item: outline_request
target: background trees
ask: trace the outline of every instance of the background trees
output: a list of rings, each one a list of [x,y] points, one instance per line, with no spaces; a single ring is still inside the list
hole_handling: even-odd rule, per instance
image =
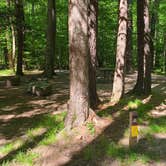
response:
[[[13,1],[7,0],[2,0],[0,6],[0,29],[0,64],[5,68],[16,68],[16,75],[22,75],[24,70],[38,69],[43,70],[47,77],[52,77],[55,69],[70,69],[70,87],[71,91],[70,96],[69,110],[72,110],[71,118],[67,118],[66,123],[73,124],[82,123],[87,119],[89,112],[89,107],[94,108],[98,105],[99,101],[96,90],[96,68],[107,68],[115,70],[112,95],[112,101],[118,102],[123,95],[124,91],[125,66],[127,72],[131,71],[131,65],[134,70],[137,68],[138,72],[137,82],[135,88],[136,92],[149,94],[151,90],[151,66],[156,71],[162,73],[165,71],[165,38],[164,38],[166,27],[164,20],[164,12],[166,8],[164,1],[151,0],[149,4],[147,0],[137,0],[137,2],[129,0],[114,1],[104,0],[99,1],[93,0],[88,1],[72,0],[69,4],[64,0],[60,0],[56,1],[56,12],[55,9],[55,0],[42,1],[26,0],[28,1],[18,0]],[[118,7],[119,9],[119,24],[118,21]],[[67,22],[69,16],[69,25]],[[72,119],[77,115],[78,119],[76,118]],[[68,4],[69,6],[69,14],[68,11]]]
[[[24,42],[25,46],[23,51],[24,59],[23,67],[26,69],[44,69],[46,50],[47,36],[46,38],[47,20],[47,1],[42,0],[40,1],[26,0],[28,1],[24,1],[24,21],[25,35]],[[102,1],[98,1],[99,5],[98,22],[97,53],[99,67],[109,67],[114,68],[115,66],[116,43],[117,27],[118,13],[117,15],[118,7],[118,1],[100,0]],[[56,0],[56,40],[55,53],[56,55],[54,63],[55,68],[68,69],[69,65],[68,60],[68,27],[67,23],[68,11],[68,5],[65,0]],[[164,15],[165,7],[164,0],[156,1],[158,0],[153,1],[151,0],[150,7],[149,5],[152,31],[151,33],[155,32],[155,37],[151,34],[153,39],[154,47],[154,54],[156,54],[154,60],[154,71],[161,72],[163,71],[163,49],[164,41],[163,37],[165,29],[166,29]],[[0,9],[1,13],[0,18],[1,29],[0,38],[1,45],[0,50],[0,54],[1,64],[5,63],[4,51],[7,28],[3,28],[8,24],[9,41],[10,49],[13,44],[12,55],[15,51],[14,41],[16,36],[16,21],[14,18],[14,3],[10,2],[10,9],[8,5],[9,0],[1,0]],[[134,0],[132,3],[132,9],[131,9],[133,17],[133,27],[132,40],[128,41],[133,41],[132,48],[132,63],[134,70],[137,65],[137,60],[136,56],[137,52],[136,41],[137,40],[136,35],[136,3]],[[8,15],[12,19],[8,20],[4,19]],[[127,67],[132,66],[128,65]],[[11,29],[15,28],[15,30]],[[17,47],[16,52],[17,54]]]

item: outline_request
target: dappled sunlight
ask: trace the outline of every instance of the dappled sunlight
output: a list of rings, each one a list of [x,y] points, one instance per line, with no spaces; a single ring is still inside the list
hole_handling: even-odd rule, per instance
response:
[[[165,116],[166,118],[166,99],[165,101],[158,106],[157,105],[154,109],[153,108],[149,114],[153,117],[155,118],[164,117]]]
[[[149,101],[150,103],[150,101],[152,97],[152,95],[147,96],[144,100],[143,98],[142,102],[143,104],[147,104]]]
[[[0,119],[2,122],[6,122],[16,117],[15,115],[0,115]]]
[[[18,108],[18,106],[8,106],[1,108],[1,110],[6,112],[7,111],[12,111]]]
[[[29,150],[33,153],[37,155],[39,153],[38,150],[41,145],[46,145],[51,143],[55,141],[55,133],[58,132],[63,129],[63,122],[62,120],[64,116],[64,114],[60,114],[62,115],[50,116],[43,116],[41,120],[40,118],[40,121],[35,121],[35,123],[33,123],[33,126],[28,126],[27,131],[26,129],[25,134],[19,137],[13,138],[13,140],[9,142],[4,143],[3,141],[2,148],[0,148],[0,156],[1,156],[0,160],[0,164],[1,164],[5,161],[13,161],[14,163],[18,161],[17,156],[18,155],[22,152],[25,157]]]
[[[38,106],[43,107],[47,105],[53,104],[55,102],[48,100],[43,99],[41,100],[36,100],[30,101],[27,103],[33,105],[36,106],[34,105]]]
[[[42,114],[47,113],[48,110],[42,109],[33,109],[33,110],[26,112],[20,114],[15,116],[15,119],[23,117],[24,118],[25,117],[29,117],[29,118],[35,115],[39,115]]]
[[[7,155],[3,156],[0,160],[0,164],[1,164],[6,160],[10,161],[18,154],[20,153],[18,152],[27,152],[29,148],[30,150],[30,148],[32,149],[36,146],[39,141],[42,140],[43,136],[44,138],[45,133],[42,134],[37,136],[32,139],[34,140],[25,140],[21,145],[16,148],[13,148],[12,151],[10,151]]]
[[[155,84],[152,84],[152,88],[154,88],[160,85],[159,83]]]
[[[154,131],[159,134],[165,130],[164,125],[164,121],[160,119],[161,124],[151,118],[155,119],[164,117],[166,116],[161,116],[165,111],[165,96],[158,95],[158,93],[164,94],[164,82],[159,75],[159,82],[157,75],[153,79],[153,87],[152,94],[148,96],[143,96],[125,95],[123,99],[116,105],[110,105],[109,101],[111,92],[111,87],[109,83],[98,84],[98,91],[100,98],[106,106],[101,105],[100,110],[98,110],[98,116],[106,120],[102,122],[98,121],[94,121],[94,131],[92,126],[87,130],[88,134],[79,128],[78,132],[74,131],[71,138],[65,134],[60,138],[60,142],[56,144],[55,137],[56,130],[51,127],[50,129],[46,126],[54,126],[55,128],[58,124],[50,119],[46,122],[44,122],[45,125],[39,125],[46,115],[57,116],[66,111],[69,91],[68,84],[64,78],[64,76],[59,76],[54,79],[59,83],[53,86],[53,94],[47,97],[37,97],[28,95],[24,93],[25,89],[23,88],[9,89],[8,93],[5,89],[0,89],[1,93],[0,96],[4,96],[5,98],[1,100],[0,117],[0,145],[7,148],[5,148],[7,153],[1,155],[0,163],[3,160],[7,160],[12,161],[13,158],[23,150],[28,153],[28,149],[31,148],[32,152],[38,153],[42,156],[38,162],[45,163],[55,161],[55,155],[58,158],[57,163],[65,163],[73,166],[73,163],[77,163],[80,157],[90,158],[86,155],[94,154],[91,157],[92,164],[94,164],[95,154],[101,161],[104,160],[114,162],[121,156],[122,160],[126,157],[120,153],[123,152],[127,153],[129,158],[133,155],[141,155],[139,151],[133,152],[131,153],[128,147],[128,138],[129,134],[128,130],[129,116],[128,118],[129,111],[135,110],[139,112],[141,135],[140,139],[146,138],[146,133],[149,132],[154,133]],[[135,78],[136,74],[127,76],[126,82],[128,87],[132,88],[131,83]],[[17,139],[21,141],[20,145],[16,146]],[[144,116],[143,112],[147,112],[145,120],[142,120]],[[106,156],[107,153],[113,155],[113,158]],[[81,161],[86,164],[90,160]],[[147,151],[146,157],[151,158]],[[99,146],[101,151],[102,152],[98,152]],[[119,152],[112,152],[112,149]],[[164,138],[156,138],[157,139],[166,139]],[[42,146],[40,145],[50,145],[48,146]],[[159,115],[156,115],[156,110]],[[14,146],[9,144],[14,143]],[[160,161],[160,156],[157,157]]]
[[[96,156],[100,161],[107,160],[110,164],[112,160],[117,161],[118,157],[125,161],[125,158],[132,159],[132,155],[135,156],[139,156],[140,159],[144,160],[145,158],[149,161],[155,159],[165,162],[165,157],[164,147],[162,153],[159,149],[164,145],[165,147],[165,138],[156,138],[156,142],[158,142],[161,146],[160,148],[157,147],[157,143],[154,146],[151,141],[146,140],[150,142],[144,142],[141,140],[146,139],[147,136],[142,133],[140,139],[137,149],[132,152],[128,147],[129,143],[129,129],[128,131],[129,122],[128,111],[133,110],[138,111],[140,120],[140,126],[141,131],[148,130],[144,126],[149,124],[148,132],[159,132],[165,130],[164,126],[160,126],[160,123],[158,123],[158,129],[153,128],[153,123],[155,124],[152,119],[148,120],[151,117],[147,117],[151,110],[159,108],[162,104],[162,108],[166,97],[161,95],[160,98],[158,92],[148,96],[143,96],[138,99],[137,100],[137,96],[132,98],[127,99],[123,101],[123,100],[117,105],[109,107],[98,113],[108,116],[110,113],[112,120],[109,126],[105,129],[101,135],[106,137],[108,139],[106,145],[102,146],[103,143],[98,141],[100,140],[98,137],[90,144],[80,152],[73,157],[72,161],[67,164],[72,166],[81,161],[83,166],[90,162],[91,166],[96,164]],[[111,153],[110,159],[103,155],[109,150],[107,145],[113,142],[117,143],[114,148],[111,146]],[[89,160],[86,160],[84,154],[89,155]],[[88,148],[93,153],[87,154]],[[142,149],[145,149],[144,154],[142,154]],[[162,88],[160,85],[154,88]],[[134,105],[129,104],[132,100]],[[104,114],[105,110],[108,113]],[[101,144],[100,148],[97,147]],[[106,150],[103,152],[104,148]]]

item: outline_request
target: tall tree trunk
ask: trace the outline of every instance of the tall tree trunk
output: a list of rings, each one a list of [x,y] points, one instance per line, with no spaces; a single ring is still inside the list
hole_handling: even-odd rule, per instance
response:
[[[21,0],[15,0],[15,4],[16,16],[16,22],[17,38],[17,48],[18,46],[17,55],[17,62],[16,75],[23,75],[23,71],[22,67],[23,63],[23,57],[24,41],[24,16],[23,1]]]
[[[9,27],[7,27],[7,31],[11,30],[12,42],[12,49],[11,47],[12,51],[10,51],[10,61],[9,65],[10,63],[10,68],[12,68],[15,72],[15,61],[16,47],[16,41],[15,34],[15,30],[13,22],[13,19],[11,15],[10,16],[9,14],[8,19],[10,25],[10,29]],[[10,9],[11,7],[11,1],[10,0],[6,0],[7,7]],[[8,36],[6,38],[10,38],[9,36],[9,34],[5,35]],[[9,43],[10,41],[10,39],[9,39]]]
[[[135,91],[140,94],[149,94],[151,91],[151,59],[150,40],[150,31],[149,12],[149,5],[148,0],[137,0],[137,26],[138,50],[138,71],[137,82],[135,87]]]
[[[149,3],[148,1],[150,0],[144,0],[144,26],[145,24],[144,29],[144,47],[145,65],[144,69],[145,69],[144,87],[144,92],[145,94],[149,94],[151,91],[151,64],[150,66],[151,62],[151,60],[152,56],[151,58],[150,43],[150,27],[149,10]]]
[[[11,70],[13,67],[12,57],[11,53],[10,40],[10,31],[9,26],[7,26],[6,31],[6,40],[5,41],[6,45],[6,49],[7,63],[9,65],[7,65]]]
[[[70,95],[69,108],[65,123],[67,129],[71,129],[74,126],[78,126],[83,124],[87,119],[89,115],[89,62],[89,58],[88,37],[88,0],[70,0],[69,3],[69,45],[70,63],[69,61],[70,67]]]
[[[48,20],[47,37],[47,49],[45,63],[46,61],[45,68],[45,75],[50,78],[53,76],[54,72],[54,68],[55,54],[55,42],[56,28],[56,24],[55,7],[55,0],[48,0]]]
[[[164,58],[163,65],[163,71],[165,74],[166,76],[166,33],[164,33],[164,46],[163,51],[164,49],[163,54],[163,60]]]
[[[137,60],[138,64],[137,65],[138,71],[137,80],[134,90],[137,94],[138,93],[142,94],[144,89],[144,0],[137,0]]]
[[[133,49],[132,44],[132,31],[133,27],[132,23],[133,25],[132,21],[133,23],[132,18],[132,0],[128,0],[128,24],[127,28],[128,26],[127,33],[127,39],[126,54],[126,73],[130,73],[132,70],[132,47]]]
[[[157,30],[158,18],[158,14],[159,4],[160,0],[153,0],[152,2],[153,4],[152,3],[153,8],[152,6],[151,22],[151,53],[152,59],[151,57],[152,61],[151,59],[151,64],[152,70],[155,66],[155,59],[156,55],[155,46],[156,37],[157,33],[156,34]]]
[[[35,1],[34,0],[30,3],[32,3],[31,14],[33,16],[34,16],[35,10]]]
[[[90,52],[89,50],[90,56],[89,74],[89,93],[90,107],[93,109],[95,109],[99,103],[100,102],[97,94],[96,83],[96,76],[97,58],[97,27],[98,9],[98,1],[96,0],[90,0],[90,2],[88,12],[88,30],[89,42],[89,46]]]
[[[116,103],[120,100],[124,93],[124,79],[125,73],[124,75],[125,69],[125,54],[126,50],[127,32],[127,16],[128,8],[127,10],[128,5],[127,4],[127,0],[120,0],[119,3],[119,22],[117,38],[117,43],[116,60],[116,65],[115,69],[113,85],[113,89],[111,98],[111,102]]]
[[[8,68],[8,54],[7,43],[5,39],[5,47],[3,48],[3,52],[4,58],[5,68]]]
[[[15,64],[16,50],[16,40],[15,29],[13,23],[11,24],[12,38],[12,55],[13,67],[14,73],[15,71]]]

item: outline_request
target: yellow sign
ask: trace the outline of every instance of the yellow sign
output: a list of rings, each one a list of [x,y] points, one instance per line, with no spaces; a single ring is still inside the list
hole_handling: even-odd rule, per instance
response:
[[[131,126],[131,136],[133,137],[137,137],[138,135],[138,126],[136,124],[135,126]]]

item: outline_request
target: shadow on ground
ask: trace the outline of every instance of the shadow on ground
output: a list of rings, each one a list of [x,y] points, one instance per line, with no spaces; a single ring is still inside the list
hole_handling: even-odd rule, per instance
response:
[[[103,116],[106,110],[106,115],[110,114],[113,118],[113,122],[105,129],[103,133],[99,136],[92,142],[83,149],[80,152],[73,156],[70,162],[65,165],[68,166],[103,166],[118,165],[115,161],[120,160],[123,162],[124,159],[126,159],[132,155],[137,156],[142,156],[146,158],[149,162],[158,161],[166,162],[166,138],[156,138],[152,136],[146,136],[140,139],[138,145],[135,149],[130,149],[127,147],[116,146],[119,142],[124,136],[125,132],[128,127],[129,123],[129,112],[122,109],[126,104],[129,101],[136,98],[141,99],[141,100],[146,98],[146,96],[139,97],[137,96],[133,96],[131,97],[125,96],[128,100],[114,107],[110,107],[103,111],[103,114],[99,113]],[[140,118],[147,119],[145,118],[150,118],[148,113],[157,106],[166,101],[166,97],[165,93],[166,89],[165,85],[165,81],[161,82],[161,80],[156,80],[158,81],[156,85],[153,89],[153,94],[149,101],[145,104],[141,105],[137,108]],[[117,111],[121,113],[119,115],[114,117]],[[160,122],[160,117],[155,121]],[[150,120],[151,121],[155,120],[152,117]],[[166,118],[166,117],[162,117],[161,119]],[[110,151],[112,147],[113,151]]]
[[[99,114],[100,116],[109,115],[113,117],[113,122],[106,128],[102,134],[98,136],[95,140],[88,145],[77,154],[74,155],[71,160],[67,165],[76,166],[96,166],[102,166],[103,164],[108,162],[108,166],[112,163],[117,159],[124,159],[128,154],[133,153],[137,155],[141,155],[143,154],[151,160],[161,160],[166,161],[165,151],[157,148],[159,144],[162,149],[166,149],[166,142],[165,138],[154,138],[148,139],[144,138],[140,139],[139,148],[137,148],[131,152],[130,149],[121,147],[114,147],[116,152],[112,152],[112,155],[107,155],[109,151],[109,146],[111,143],[115,144],[110,146],[116,145],[124,135],[129,123],[128,119],[129,111],[123,110],[124,106],[130,101],[136,99],[134,98],[144,99],[147,97],[145,96],[140,97],[136,96],[131,96],[125,95],[126,99],[114,107],[110,107],[104,110]],[[17,137],[23,136],[29,128],[32,128],[36,126],[36,122],[41,120],[47,112],[45,112],[42,106],[34,105],[28,103],[31,101],[42,100],[36,97],[32,100],[32,96],[27,96],[21,91],[24,89],[15,89],[7,91],[3,89],[0,89],[0,98],[0,106],[2,109],[0,112],[0,116],[7,116],[7,120],[4,117],[0,124],[0,136],[7,140],[11,140]],[[139,111],[139,117],[144,116],[144,112],[146,111],[146,116],[149,111],[162,103],[166,98],[166,92],[165,81],[155,78],[157,80],[152,80],[155,84],[153,88],[153,94],[147,104],[141,105],[136,109]],[[42,135],[35,137],[33,141],[29,141],[24,143],[21,147],[11,152],[2,158],[0,160],[0,164],[5,161],[11,161],[15,155],[22,151],[28,151],[29,148],[34,148],[44,137],[46,133],[42,134]],[[60,95],[55,97],[52,101],[60,101],[59,105],[66,102],[67,97],[64,98],[63,95],[68,96],[63,92],[68,90],[68,79],[65,83],[63,77],[57,77],[56,83],[54,87],[55,92]],[[22,117],[16,116],[21,114],[21,113],[34,111],[34,109],[41,109],[38,113],[30,116]],[[15,117],[8,117],[11,113]],[[15,108],[11,109],[8,108],[15,106]],[[164,95],[157,96],[161,93]],[[4,111],[7,106],[8,110]],[[153,145],[151,139],[154,140]],[[156,158],[153,158],[155,154]],[[149,108],[149,104],[151,105]]]

